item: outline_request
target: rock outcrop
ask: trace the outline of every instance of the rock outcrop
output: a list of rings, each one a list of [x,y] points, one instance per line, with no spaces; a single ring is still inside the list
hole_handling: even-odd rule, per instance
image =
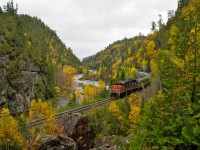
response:
[[[85,116],[78,113],[74,113],[76,114],[69,114],[63,117],[62,121],[61,122],[61,126],[65,127],[64,128],[63,133],[67,135],[67,136],[71,138],[77,143],[78,147],[79,150],[87,150],[93,148],[94,142],[96,136],[96,132],[94,128],[89,124],[89,120],[88,117]]]
[[[19,114],[28,110],[30,106],[31,102],[31,100],[35,98],[35,93],[36,95],[38,86],[44,85],[43,86],[43,87],[47,86],[46,78],[44,74],[37,65],[29,62],[29,63],[24,61],[20,61],[17,65],[19,69],[17,71],[18,75],[15,75],[13,69],[17,69],[15,68],[11,68],[12,62],[9,58],[9,56],[2,56],[4,57],[0,57],[0,85],[1,83],[0,90],[0,109],[3,107],[8,107],[10,110],[12,114]],[[13,75],[14,77],[10,76]]]
[[[35,146],[34,149],[41,150],[77,150],[77,145],[74,141],[74,140],[62,134],[57,137],[49,135],[42,135],[39,139],[36,144],[36,148]]]

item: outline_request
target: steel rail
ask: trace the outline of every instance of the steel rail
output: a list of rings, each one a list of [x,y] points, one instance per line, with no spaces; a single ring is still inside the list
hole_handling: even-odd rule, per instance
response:
[[[99,107],[108,103],[112,101],[114,99],[109,99],[111,98],[107,99],[97,102],[87,105],[81,107],[66,111],[56,114],[55,115],[56,120],[60,119],[61,118],[65,115],[71,113],[77,113],[86,111],[92,108],[94,108]],[[29,122],[27,124],[28,127],[32,127],[38,125],[43,124],[45,120],[45,118],[39,118],[41,119],[37,119]]]

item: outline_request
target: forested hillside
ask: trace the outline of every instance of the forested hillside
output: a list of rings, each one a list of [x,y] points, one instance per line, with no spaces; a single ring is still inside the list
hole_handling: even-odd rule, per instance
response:
[[[40,98],[47,99],[55,97],[55,86],[59,86],[57,84],[58,77],[60,81],[60,78],[58,74],[59,70],[62,70],[64,66],[71,66],[78,69],[81,64],[77,57],[73,53],[71,49],[66,47],[64,43],[60,40],[55,31],[52,30],[47,26],[39,19],[35,17],[31,17],[27,15],[17,15],[17,8],[15,8],[12,1],[6,4],[7,5],[0,8],[0,86],[0,108],[5,107],[9,107],[12,113],[20,113],[27,110],[29,108],[31,100]]]
[[[100,72],[100,78],[102,78],[108,81],[112,79],[115,80],[118,75],[118,74],[122,74],[123,71],[128,69],[129,70],[134,70],[136,69],[142,71],[151,72],[150,61],[151,61],[150,57],[154,53],[153,51],[157,52],[161,49],[168,49],[169,47],[168,39],[169,35],[169,30],[171,26],[174,19],[174,13],[172,12],[168,12],[170,13],[169,18],[167,25],[163,24],[162,20],[162,16],[160,19],[158,24],[159,28],[159,30],[155,28],[152,29],[152,33],[147,36],[139,35],[129,39],[125,38],[122,40],[117,41],[112,44],[111,44],[103,50],[99,52],[95,55],[91,57],[91,56],[83,59],[83,64],[88,67],[92,69],[99,70]]]
[[[41,20],[25,15],[18,15],[15,7],[12,1],[2,8],[0,6],[0,118],[0,149],[69,149],[69,147],[75,147],[71,149],[88,149],[93,147],[95,142],[96,149],[118,149],[141,150],[200,150],[200,0],[178,0],[178,8],[176,11],[168,10],[168,22],[164,24],[161,15],[157,22],[152,22],[151,34],[145,36],[140,34],[132,38],[116,41],[100,52],[83,60],[84,66],[80,67],[81,63],[72,52],[71,48],[66,48],[54,31],[48,28]],[[145,87],[141,82],[141,88],[129,95],[124,92],[125,97],[113,101],[104,107],[95,107],[95,104],[85,113],[91,121],[83,119],[77,119],[78,114],[72,115],[63,115],[62,122],[56,120],[54,110],[50,102],[45,100],[54,98],[56,96],[67,96],[68,100],[73,100],[66,106],[81,106],[74,103],[77,97],[80,97],[81,92],[74,89],[74,76],[81,68],[83,73],[83,78],[99,79],[99,87],[88,85],[84,86],[84,103],[99,100],[108,96],[108,91],[104,82],[109,83],[119,80],[125,80],[135,78],[137,71],[141,71],[150,72],[151,80],[151,84]],[[30,128],[31,121],[39,118],[43,118],[44,123]],[[77,147],[80,142],[85,148]],[[15,114],[21,114],[14,117],[11,117]],[[29,113],[21,113],[28,111],[29,108]],[[88,71],[92,69],[97,71]]]
[[[99,121],[97,124],[101,127],[105,127],[108,132],[111,132],[111,134],[125,136],[121,133],[118,132],[123,130],[132,134],[128,136],[129,143],[123,142],[119,144],[121,149],[174,149],[178,150],[187,149],[196,150],[200,148],[200,0],[178,0],[178,8],[174,13],[170,10],[168,14],[169,18],[167,24],[163,24],[161,17],[158,22],[158,29],[155,28],[155,22],[152,23],[152,33],[147,36],[142,36],[140,35],[130,39],[126,39],[115,42],[99,53],[94,57],[84,60],[85,65],[98,70],[98,75],[102,78],[109,80],[118,80],[125,79],[124,76],[128,76],[129,70],[137,70],[151,72],[152,76],[152,80],[159,80],[160,84],[160,89],[159,93],[145,102],[140,102],[144,97],[131,96],[123,102],[114,102],[109,108],[110,116],[114,117],[115,125],[113,126],[113,121],[109,124],[109,115],[106,119],[107,114],[100,118],[97,117]],[[132,128],[126,127],[127,120],[132,124]],[[104,111],[94,114],[100,117],[103,112]],[[100,128],[102,133],[105,130]],[[143,93],[145,96],[145,89]],[[107,123],[100,123],[105,121]],[[118,140],[116,143],[120,143]]]

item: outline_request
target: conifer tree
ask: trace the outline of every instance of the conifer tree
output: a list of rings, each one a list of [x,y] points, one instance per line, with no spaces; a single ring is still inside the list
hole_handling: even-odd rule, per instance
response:
[[[4,6],[4,11],[11,14],[12,15],[17,14],[18,7],[17,4],[15,9],[14,5],[13,0],[12,0],[8,2],[7,5]]]
[[[0,5],[0,14],[4,13],[3,12],[3,11]]]
[[[151,30],[153,33],[156,29],[156,24],[154,20],[151,25],[152,25]]]

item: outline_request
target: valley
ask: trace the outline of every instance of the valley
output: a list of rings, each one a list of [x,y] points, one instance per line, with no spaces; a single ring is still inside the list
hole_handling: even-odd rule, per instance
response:
[[[90,25],[86,27],[88,16],[100,9],[86,9],[86,4],[75,2],[68,3],[68,5],[75,4],[76,11],[83,6],[87,13],[72,18],[78,22],[85,21],[76,26],[63,17],[63,24],[66,30],[60,35],[39,18],[18,13],[18,6],[11,0],[6,5],[0,6],[0,150],[53,150],[63,150],[67,149],[78,150],[122,150],[164,149],[186,150],[198,150],[200,146],[200,48],[200,0],[177,0],[177,10],[167,10],[167,22],[163,21],[162,15],[158,14],[158,21],[149,22],[151,26],[149,34],[143,35],[142,33],[136,34],[129,38],[122,38],[112,42],[96,53],[81,60],[74,54],[75,50],[67,46],[76,41],[77,47],[84,43],[94,45],[100,42],[101,38],[108,39],[108,35],[112,31],[117,35],[117,27],[123,23],[124,30],[119,30],[123,32],[130,31],[128,26],[132,19],[128,18],[129,22],[122,22],[133,13],[131,9],[127,9],[129,5],[127,1],[113,3],[107,6],[117,6],[120,13],[121,7],[117,4],[123,4],[122,14],[112,11],[104,10],[101,15],[93,17],[98,21],[102,21],[106,25],[111,24],[116,30],[106,28],[107,34],[100,37],[103,32],[92,25],[96,24],[89,21]],[[97,39],[93,39],[91,30],[97,30]],[[100,2],[90,3],[95,8],[100,8]],[[67,42],[62,40],[66,33],[70,35]],[[45,13],[48,17],[57,11],[48,11]],[[80,35],[81,42],[74,38],[76,34]],[[72,28],[77,27],[73,37],[71,33]],[[117,18],[122,15],[123,19],[116,23]],[[72,10],[67,13],[71,15],[76,13]],[[83,34],[87,42],[82,39]],[[84,30],[79,32],[83,25]],[[131,5],[136,2],[129,1]],[[109,18],[106,23],[105,16]],[[150,75],[146,79],[144,75]],[[62,17],[61,14],[55,17]],[[110,14],[114,15],[113,19]]]

